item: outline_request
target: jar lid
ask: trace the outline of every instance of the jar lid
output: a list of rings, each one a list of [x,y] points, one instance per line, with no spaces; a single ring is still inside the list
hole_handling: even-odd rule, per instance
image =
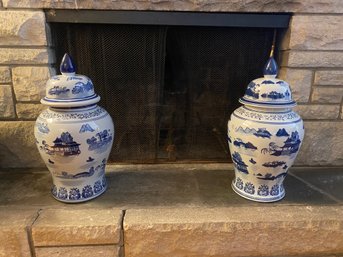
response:
[[[289,84],[282,80],[276,78],[278,71],[278,67],[274,58],[270,57],[264,68],[264,77],[253,80],[248,85],[244,96],[238,100],[243,104],[257,107],[272,108],[290,108],[296,105],[295,101],[292,99],[292,95]]]
[[[47,81],[46,86],[46,95],[41,101],[42,104],[54,107],[61,107],[63,108],[84,106],[94,104],[100,101],[100,97],[94,92],[94,87],[92,81],[87,77],[83,75],[75,74],[75,66],[70,56],[66,53],[63,58],[60,65],[60,69],[61,75],[54,76]]]

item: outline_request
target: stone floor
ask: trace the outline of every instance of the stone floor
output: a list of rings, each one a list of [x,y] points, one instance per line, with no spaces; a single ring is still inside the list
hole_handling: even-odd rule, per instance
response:
[[[108,189],[103,195],[89,202],[76,204],[67,204],[56,201],[50,195],[51,178],[47,169],[13,169],[0,171],[0,242],[9,242],[0,244],[0,256],[92,256],[100,254],[104,256],[269,256],[343,256],[343,168],[292,168],[285,181],[286,197],[281,201],[273,203],[258,203],[245,200],[234,193],[230,186],[234,174],[231,164],[166,164],[164,165],[111,165],[107,167]],[[279,237],[275,245],[268,241]],[[256,235],[247,241],[249,234]]]

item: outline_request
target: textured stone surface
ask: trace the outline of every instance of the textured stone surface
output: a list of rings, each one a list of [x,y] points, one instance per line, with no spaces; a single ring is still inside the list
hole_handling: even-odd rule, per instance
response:
[[[302,256],[314,254],[339,253],[343,252],[343,211],[342,207],[287,206],[271,207],[242,207],[206,209],[195,208],[181,209],[157,209],[127,210],[124,222],[125,246],[125,257],[137,256],[144,257],[172,256],[177,257],[188,256],[282,256],[293,255]]]
[[[16,104],[16,109],[17,115],[19,119],[36,119],[43,110],[47,108],[47,107],[41,104],[28,104],[18,103],[20,104]]]
[[[14,89],[15,94],[17,101],[39,101],[45,94],[45,85],[50,76],[49,69],[48,67],[17,67],[12,69],[12,77]]]
[[[339,85],[343,86],[343,70],[324,70],[320,71],[316,71],[315,76],[314,84],[317,85]]]
[[[15,116],[14,106],[12,93],[12,89],[10,85],[0,85],[0,118],[14,118]]]
[[[0,257],[31,257],[28,235],[27,234],[27,227],[31,226],[34,220],[38,216],[37,211],[33,210],[21,209],[14,210],[7,207],[0,207]]]
[[[331,15],[296,15],[292,17],[290,25],[291,31],[290,36],[290,40],[289,45],[290,49],[311,50],[343,50],[343,31],[341,27],[343,23],[343,16]]]
[[[282,66],[295,67],[303,68],[308,67],[317,67],[315,68],[324,67],[343,67],[343,51],[338,52],[322,51],[289,51],[284,54],[282,61]]]
[[[36,256],[37,257],[64,257],[68,256],[77,257],[93,257],[97,256],[110,257],[120,257],[120,248],[119,246],[111,245],[105,245],[103,246],[81,246],[59,247],[53,247],[35,248]]]
[[[0,83],[6,83],[11,82],[11,75],[9,67],[0,67]]]
[[[310,94],[312,82],[313,73],[311,70],[291,69],[286,68],[282,68],[279,73],[279,78],[284,80],[289,83],[292,91],[292,95],[295,101],[300,102],[308,102]]]
[[[43,48],[37,49],[33,49],[11,48],[0,48],[0,64],[44,64],[51,63],[54,61],[51,55],[50,54],[48,59],[48,53],[47,49]]]
[[[337,119],[339,116],[340,109],[340,105],[316,105],[313,104],[309,105],[299,105],[294,108],[295,111],[304,119]]]
[[[105,244],[119,244],[120,242],[122,215],[122,211],[117,209],[94,209],[74,210],[52,209],[43,210],[32,228],[32,234],[35,247],[36,246],[55,246]]]
[[[0,13],[0,20],[7,21],[0,23],[0,45],[12,46],[15,45],[28,45],[33,46],[42,45],[46,45],[45,21],[45,17],[43,11],[5,11]]]
[[[113,1],[107,0],[103,1],[81,0],[74,1],[70,0],[66,1],[56,0],[3,0],[4,7],[22,7],[27,8],[31,7],[38,8],[82,8],[87,9],[91,8],[102,9],[116,9],[151,10],[168,10],[191,11],[206,11],[241,12],[245,11],[260,12],[298,12],[321,13],[343,13],[343,3],[339,0],[294,0],[286,1],[264,0],[259,1],[253,0],[237,0],[231,1],[227,0],[221,1],[223,0],[193,0],[195,1],[187,0],[156,0],[152,1],[148,0],[143,0],[123,1],[125,0]]]
[[[0,167],[41,167],[45,166],[41,159],[35,143],[34,133],[33,135],[34,122],[28,121],[2,121],[0,124]]]
[[[312,102],[317,103],[341,103],[343,95],[343,87],[314,87],[312,93]]]
[[[339,165],[343,165],[343,122],[337,122],[333,121],[331,122],[309,121],[305,123],[305,137],[299,153],[295,163],[298,165],[308,165],[312,166],[319,165],[326,166]]]
[[[76,6],[75,4],[75,0],[19,0],[21,1],[13,0],[3,0],[3,3],[4,7],[8,7],[29,8],[75,8]]]

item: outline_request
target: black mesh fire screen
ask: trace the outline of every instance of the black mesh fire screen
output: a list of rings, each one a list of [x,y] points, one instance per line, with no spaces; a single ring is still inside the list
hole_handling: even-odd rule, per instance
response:
[[[97,93],[101,96],[100,104],[109,112],[115,123],[116,133],[110,161],[147,163],[181,161],[228,161],[230,157],[227,144],[226,123],[232,111],[239,106],[238,98],[242,96],[247,85],[251,80],[261,76],[263,67],[268,57],[273,37],[273,29],[251,28],[187,27],[169,26],[84,24],[52,23],[51,27],[57,62],[58,63],[65,52],[70,53],[76,63],[78,73],[87,75],[92,79]]]

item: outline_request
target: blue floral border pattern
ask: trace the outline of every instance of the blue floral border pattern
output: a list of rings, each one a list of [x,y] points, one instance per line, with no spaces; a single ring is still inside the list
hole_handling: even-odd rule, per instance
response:
[[[47,119],[51,118],[65,120],[72,120],[76,119],[80,120],[87,119],[100,116],[101,114],[106,113],[105,109],[99,107],[94,110],[86,112],[78,113],[54,113],[47,111],[49,110],[45,110],[41,113],[41,117]]]
[[[97,180],[94,184],[95,185],[86,185],[81,189],[75,187],[68,189],[64,187],[59,187],[59,188],[55,185],[52,186],[51,192],[54,197],[60,200],[65,201],[78,201],[88,199],[96,196],[103,192],[106,188],[107,185],[105,175],[101,180]]]
[[[276,114],[270,113],[257,113],[253,111],[251,111],[245,108],[240,108],[235,111],[236,112],[244,117],[249,118],[256,120],[269,121],[292,121],[300,118],[300,116],[294,112],[280,113]]]
[[[236,188],[236,190],[243,191],[245,192],[247,196],[250,195],[254,198],[259,199],[263,199],[264,197],[273,198],[283,194],[284,192],[284,186],[281,184],[275,184],[270,187],[268,185],[264,184],[257,186],[250,182],[246,182],[244,183],[242,179],[240,177],[236,177],[233,182],[233,184]]]

